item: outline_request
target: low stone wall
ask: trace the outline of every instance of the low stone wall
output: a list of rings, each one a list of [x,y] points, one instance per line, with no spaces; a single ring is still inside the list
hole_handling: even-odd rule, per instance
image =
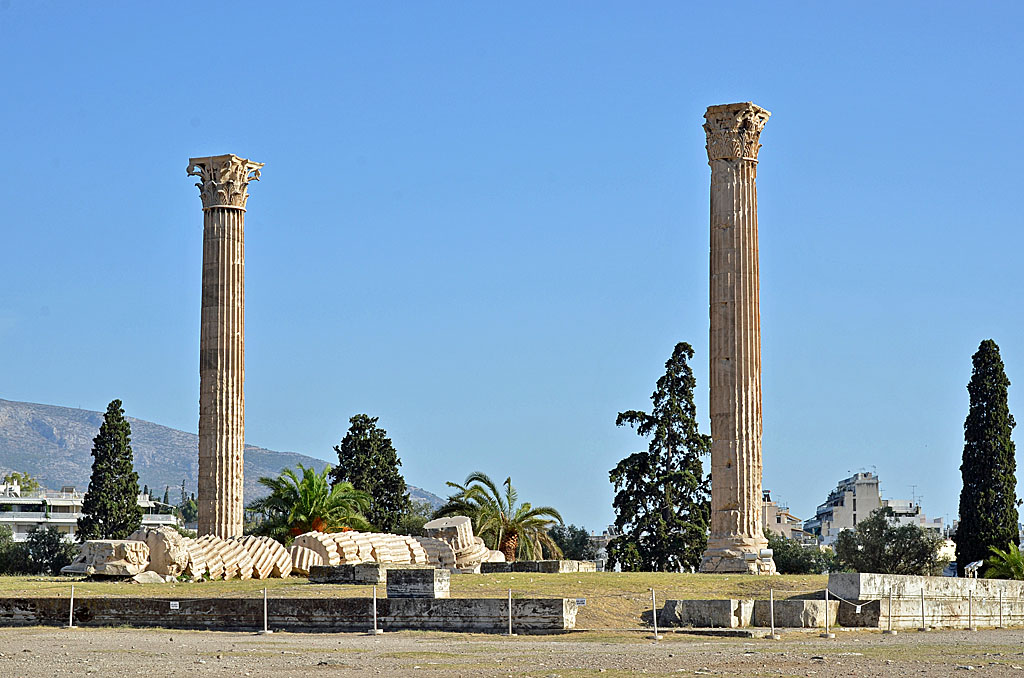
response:
[[[485,562],[480,565],[480,574],[511,573],[559,573],[596,572],[596,561],[564,560],[532,560],[530,561],[498,562]]]
[[[309,568],[309,579],[311,583],[334,584],[340,584],[383,585],[387,583],[386,568],[382,563],[363,563],[359,564],[345,564],[332,566],[328,565],[314,565]]]
[[[825,600],[789,599],[782,599],[774,601],[774,625],[778,628],[823,628],[826,624],[826,615],[830,626],[835,625],[838,618],[840,603],[835,600],[830,600],[826,608]],[[771,627],[771,603],[767,600],[758,600],[753,602],[753,613],[752,622],[755,627]]]
[[[897,629],[932,628],[954,628],[1008,626],[1024,626],[1024,582],[1004,580],[847,573],[838,573],[829,576],[829,590],[845,600],[839,608],[839,621],[843,626],[885,628],[890,626],[890,592],[892,597],[891,628]],[[922,591],[924,595],[923,616],[922,611]]]
[[[116,626],[153,627],[189,630],[254,631],[263,628],[263,602],[262,598],[246,599],[211,598],[175,600],[140,598],[76,598],[74,622],[81,626]],[[385,630],[426,630],[468,632],[508,632],[508,601],[503,599],[450,599],[377,599],[378,625]],[[372,627],[372,600],[364,598],[271,599],[268,605],[270,630],[302,632],[342,632],[365,631]],[[513,630],[517,633],[552,633],[575,628],[577,605],[574,599],[513,599]],[[68,621],[68,598],[0,598],[0,626],[63,625]]]
[[[729,599],[725,600],[667,600],[659,614],[659,626],[683,626],[703,628],[734,628],[750,626],[754,607],[754,600],[745,600]]]

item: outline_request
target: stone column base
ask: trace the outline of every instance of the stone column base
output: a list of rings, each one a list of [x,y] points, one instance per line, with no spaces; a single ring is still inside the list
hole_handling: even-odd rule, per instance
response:
[[[767,549],[767,541],[745,540],[728,541],[723,543],[717,543],[709,541],[708,547],[703,555],[700,572],[704,573],[769,575],[777,574],[776,566],[770,555],[766,558],[761,557],[762,551]]]

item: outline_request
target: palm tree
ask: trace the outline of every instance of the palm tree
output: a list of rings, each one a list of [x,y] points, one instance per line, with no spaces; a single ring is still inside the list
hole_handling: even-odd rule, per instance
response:
[[[264,515],[264,521],[254,529],[253,533],[270,536],[285,544],[294,536],[310,531],[333,532],[349,529],[372,529],[363,515],[370,503],[369,495],[352,487],[351,483],[343,482],[331,487],[328,466],[321,474],[298,463],[299,477],[291,468],[286,468],[277,478],[261,477],[258,482],[270,490],[269,496],[251,502],[248,509]]]
[[[1006,552],[993,546],[989,547],[993,555],[987,559],[987,567],[983,576],[988,578],[1024,580],[1024,557],[1017,544],[1010,542]]]
[[[533,507],[528,501],[518,505],[518,494],[512,485],[510,477],[503,482],[503,491],[483,472],[474,472],[469,475],[463,484],[448,482],[448,486],[456,490],[433,516],[466,515],[472,519],[475,534],[481,537],[489,548],[501,551],[509,561],[540,558],[545,550],[555,557],[561,557],[562,551],[547,532],[555,523],[564,524],[559,512],[550,506]]]

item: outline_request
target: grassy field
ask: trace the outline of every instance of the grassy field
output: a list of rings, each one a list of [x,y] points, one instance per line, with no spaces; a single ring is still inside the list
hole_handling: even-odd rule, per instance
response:
[[[767,599],[770,587],[779,598],[822,591],[828,579],[823,575],[756,577],[741,575],[716,575],[661,573],[598,573],[465,575],[452,575],[451,597],[471,598],[504,598],[512,590],[513,598],[545,597],[586,598],[586,605],[579,610],[578,627],[591,629],[639,627],[642,613],[651,609],[651,588],[657,594],[658,608],[666,599],[725,599],[730,598]],[[72,578],[20,577],[0,577],[0,597],[68,596],[73,583],[76,597],[96,596],[178,598],[209,597],[259,597],[266,586],[270,598],[368,597],[373,594],[370,586],[310,584],[305,578],[187,582],[164,584],[139,584],[119,582],[87,581]],[[384,597],[383,586],[377,594]]]

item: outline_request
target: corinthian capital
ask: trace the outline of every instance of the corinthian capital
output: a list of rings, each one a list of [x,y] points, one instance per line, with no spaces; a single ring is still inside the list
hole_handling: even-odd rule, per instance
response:
[[[196,185],[199,189],[204,209],[215,207],[223,207],[239,209],[245,209],[248,196],[247,189],[249,182],[260,178],[260,170],[265,164],[250,161],[231,154],[190,159],[186,175],[199,177],[200,181]]]
[[[706,132],[707,141],[706,145],[709,161],[721,159],[743,159],[756,161],[760,147],[759,136],[771,114],[766,110],[750,102],[710,106],[705,113],[706,122],[703,126]]]

